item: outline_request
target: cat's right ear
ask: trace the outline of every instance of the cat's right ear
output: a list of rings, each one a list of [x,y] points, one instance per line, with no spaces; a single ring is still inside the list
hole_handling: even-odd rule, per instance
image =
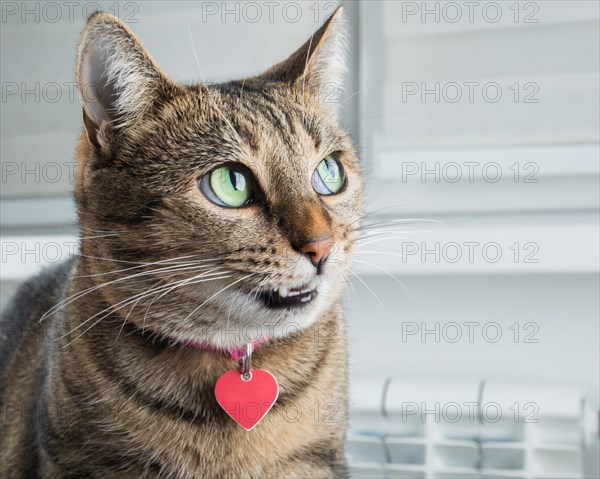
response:
[[[319,98],[335,112],[337,108],[338,99],[342,89],[343,77],[346,67],[345,61],[347,37],[347,29],[343,14],[343,9],[340,5],[317,31],[309,38],[307,42],[288,58],[272,67],[259,77],[271,81],[283,82],[293,85],[299,86],[303,94],[312,94]]]
[[[168,95],[175,86],[159,68],[133,32],[118,18],[103,12],[97,12],[89,18],[82,34],[78,49],[76,75],[79,93],[83,108],[84,125],[91,143],[100,148],[99,133],[103,124],[109,122],[114,129],[125,128],[144,116],[152,108],[153,104]]]

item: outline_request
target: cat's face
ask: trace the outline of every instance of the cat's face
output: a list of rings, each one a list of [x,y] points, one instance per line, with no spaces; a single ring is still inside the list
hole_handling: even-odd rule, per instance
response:
[[[258,77],[217,85],[178,86],[166,78],[126,27],[111,16],[103,14],[91,18],[82,39],[78,69],[79,84],[94,84],[95,95],[83,96],[86,130],[79,149],[80,170],[76,189],[82,230],[82,253],[96,284],[113,281],[99,289],[123,317],[162,336],[229,347],[250,339],[286,336],[310,325],[337,302],[350,269],[350,261],[361,213],[362,186],[359,167],[351,141],[318,95],[336,67],[340,33],[335,21],[329,22],[310,41],[287,60]]]

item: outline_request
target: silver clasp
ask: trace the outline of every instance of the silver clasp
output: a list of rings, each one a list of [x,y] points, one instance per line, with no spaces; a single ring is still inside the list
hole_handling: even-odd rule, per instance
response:
[[[251,369],[252,349],[252,343],[248,342],[246,345],[246,353],[242,363],[243,368],[241,376],[244,381],[250,381],[252,377]]]

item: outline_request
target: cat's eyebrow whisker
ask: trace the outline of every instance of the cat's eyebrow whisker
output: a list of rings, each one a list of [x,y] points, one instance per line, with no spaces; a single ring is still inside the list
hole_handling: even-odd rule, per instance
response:
[[[189,37],[197,67],[199,71],[203,84],[206,85],[206,83],[200,64],[196,51],[191,29],[191,26],[188,20],[188,29]],[[225,123],[238,139],[241,140],[242,144],[246,144],[237,129],[235,129],[231,123],[222,112],[215,102],[213,105],[216,111],[224,121]]]
[[[188,32],[191,45],[196,64],[200,74],[203,84],[207,84],[206,83],[202,69],[199,62],[194,43],[191,29],[191,25],[189,20],[187,24],[188,28]]]
[[[367,265],[377,269],[383,272],[390,277],[397,283],[399,284],[406,293],[412,296],[412,294],[408,289],[396,276],[391,273],[386,269],[380,266],[370,262],[362,260],[354,259],[354,262]]]
[[[387,307],[374,292],[358,274],[352,269],[350,269],[351,274],[355,276],[367,289],[380,304],[382,306],[387,310],[388,309]]]
[[[264,50],[266,46],[266,42],[261,49],[260,48],[251,61],[249,67],[251,67],[255,64],[254,63],[258,57]],[[242,100],[244,87],[246,81],[250,74],[246,74],[243,79],[241,86],[239,99]],[[250,68],[248,69],[250,72]]]
[[[316,31],[316,27],[317,26],[313,27],[313,32],[309,40],[309,43],[306,55],[304,70],[304,72],[306,72],[308,67],[308,64],[310,59],[311,51],[314,35]],[[302,105],[304,108],[305,104],[305,88],[306,76],[308,75],[303,75],[302,88]],[[303,118],[305,115],[305,110],[303,107]]]

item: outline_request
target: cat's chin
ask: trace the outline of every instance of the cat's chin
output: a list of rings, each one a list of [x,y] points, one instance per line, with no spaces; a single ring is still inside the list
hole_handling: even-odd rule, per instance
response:
[[[209,344],[217,348],[234,348],[249,342],[289,338],[298,334],[315,324],[333,305],[338,303],[342,282],[336,281],[337,277],[329,277],[294,285],[289,285],[284,288],[280,286],[262,289],[260,293],[246,290],[228,290],[219,295],[212,304],[222,311],[222,319],[203,327],[197,329],[187,326],[184,332],[171,331],[172,336],[182,343],[188,341]]]

